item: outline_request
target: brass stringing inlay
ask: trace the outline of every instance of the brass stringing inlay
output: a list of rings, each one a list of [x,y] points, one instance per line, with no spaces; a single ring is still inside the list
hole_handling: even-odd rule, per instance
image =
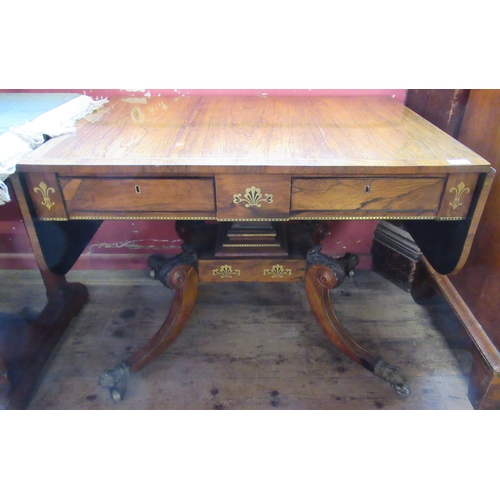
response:
[[[455,196],[454,201],[450,202],[450,206],[455,210],[460,206],[462,205],[461,198],[464,193],[469,193],[470,189],[465,186],[464,182],[459,182],[461,183],[457,187],[453,187],[450,189],[450,193],[451,193],[455,192]]]
[[[253,233],[249,234],[238,234],[238,237],[247,237],[256,238],[265,237],[269,237],[270,235],[269,233],[261,233],[263,234],[257,233]],[[276,236],[275,232],[274,234],[271,234],[271,236],[275,237]]]
[[[247,209],[251,206],[261,207],[261,201],[264,201],[269,204],[273,203],[273,194],[266,194],[263,196],[261,192],[261,189],[254,186],[249,187],[251,188],[246,188],[245,195],[242,196],[247,202],[245,206]],[[241,194],[233,194],[233,203],[238,204],[244,201]]]
[[[291,216],[288,220],[352,220],[432,220],[436,219],[436,215],[428,216],[395,216],[380,215],[376,216],[327,216],[329,217],[317,216],[312,217],[310,216]]]
[[[281,243],[261,244],[227,244],[225,243],[221,246],[226,247],[279,247]]]
[[[71,216],[70,218],[73,220],[218,220],[214,217],[193,217],[171,216],[143,216],[145,217],[137,216]]]
[[[212,220],[220,222],[239,222],[243,221],[250,222],[258,221],[275,222],[286,222],[292,220],[326,220],[324,221],[335,220],[434,220],[438,219],[435,215],[431,216],[375,216],[360,217],[356,216],[350,217],[344,217],[334,216],[326,217],[310,216],[304,217],[296,216],[292,216],[288,218],[228,218],[206,217],[159,216],[76,216],[72,215],[68,218],[71,220]],[[462,220],[466,217],[442,217],[438,220]],[[39,220],[68,220],[67,218],[56,219],[49,217],[44,218],[42,216]]]
[[[280,265],[275,265],[270,269],[266,269],[262,272],[264,276],[270,276],[280,278],[286,275],[290,276],[292,273],[291,269],[284,269],[284,267]]]
[[[50,200],[50,193],[55,193],[55,189],[51,187],[48,187],[43,181],[41,182],[40,182],[39,186],[33,189],[35,193],[41,193],[43,197],[43,201],[42,199],[41,205],[46,207],[49,210],[56,204]]]
[[[233,275],[238,276],[240,276],[241,272],[240,270],[236,269],[233,270],[232,266],[226,265],[222,265],[219,269],[215,269],[212,271],[212,275],[215,276],[220,276],[220,278],[232,278]]]

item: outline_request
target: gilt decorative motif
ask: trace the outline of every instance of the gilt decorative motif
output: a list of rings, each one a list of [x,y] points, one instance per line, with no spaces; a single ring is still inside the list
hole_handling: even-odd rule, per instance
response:
[[[246,188],[245,194],[243,196],[240,194],[233,194],[233,203],[238,204],[246,201],[245,207],[248,208],[254,206],[260,208],[262,201],[270,204],[273,203],[273,194],[266,194],[262,195],[261,189],[254,186],[249,187],[251,188]]]
[[[241,272],[240,270],[236,269],[233,270],[232,266],[228,265],[222,265],[219,269],[215,269],[212,271],[212,275],[215,276],[220,276],[221,279],[228,278],[232,278],[234,274],[234,276],[240,276]]]
[[[270,269],[265,269],[263,272],[264,276],[270,276],[274,277],[279,278],[283,277],[287,275],[290,276],[292,273],[291,269],[284,269],[284,267],[280,265],[275,265]]]
[[[43,181],[41,182],[40,182],[39,186],[34,188],[34,192],[42,194],[43,198],[41,205],[46,207],[49,211],[55,204],[55,203],[51,201],[50,196],[51,193],[55,193],[55,189],[51,187],[48,187]]]
[[[455,197],[453,201],[449,203],[455,211],[459,206],[463,205],[462,204],[461,199],[462,195],[470,192],[470,188],[467,188],[464,183],[465,182],[460,182],[458,186],[459,187],[452,187],[450,190],[451,193],[455,193]]]

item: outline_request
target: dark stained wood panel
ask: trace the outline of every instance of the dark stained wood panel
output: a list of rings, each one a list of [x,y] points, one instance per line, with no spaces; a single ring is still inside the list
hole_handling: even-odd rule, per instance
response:
[[[407,91],[405,105],[453,137],[457,138],[460,130],[470,90],[464,89],[411,89]]]

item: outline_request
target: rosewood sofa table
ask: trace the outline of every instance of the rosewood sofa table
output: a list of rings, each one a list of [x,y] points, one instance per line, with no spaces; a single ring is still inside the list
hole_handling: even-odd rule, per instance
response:
[[[176,220],[176,229],[185,244],[177,257],[153,255],[147,260],[153,276],[175,293],[163,326],[139,351],[105,370],[98,382],[118,401],[125,396],[127,377],[160,356],[182,331],[196,302],[198,282],[304,282],[311,309],[329,340],[354,361],[388,382],[402,397],[410,394],[403,372],[356,343],[337,319],[328,295],[358,263],[355,255],[331,257],[321,252],[321,241],[327,231],[326,220],[402,219],[432,267],[441,275],[458,271],[465,261],[495,172],[488,162],[396,101],[385,97],[185,97],[170,98],[156,97],[140,99],[112,98],[104,107],[78,122],[75,133],[49,140],[18,164],[13,183],[30,239],[47,292],[48,303],[36,324],[25,354],[27,369],[11,383],[10,407],[21,407],[28,401],[41,367],[72,317],[78,314],[89,295],[84,284],[67,282],[65,277],[104,220],[145,219]]]

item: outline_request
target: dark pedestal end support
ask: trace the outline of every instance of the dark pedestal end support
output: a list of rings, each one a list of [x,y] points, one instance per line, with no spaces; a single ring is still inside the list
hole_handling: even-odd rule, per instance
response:
[[[35,391],[40,373],[44,365],[50,356],[53,350],[73,318],[78,315],[88,298],[87,288],[81,283],[66,283],[65,277],[56,277],[52,276],[53,280],[59,283],[59,289],[51,288],[47,289],[48,302],[34,323],[29,326],[29,331],[25,343],[18,351],[15,360],[11,360],[7,375],[10,385],[7,397],[7,409],[26,409]]]

